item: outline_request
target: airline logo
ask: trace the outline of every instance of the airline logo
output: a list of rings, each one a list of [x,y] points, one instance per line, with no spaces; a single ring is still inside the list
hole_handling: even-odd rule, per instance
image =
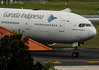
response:
[[[7,17],[16,18],[20,18],[33,19],[43,19],[44,15],[42,14],[33,14],[29,13],[25,14],[27,13],[22,13],[16,12],[18,13],[5,12],[3,15],[3,17]]]
[[[56,16],[55,18],[52,14],[47,18],[49,19],[47,19],[49,23],[53,20],[58,18]]]

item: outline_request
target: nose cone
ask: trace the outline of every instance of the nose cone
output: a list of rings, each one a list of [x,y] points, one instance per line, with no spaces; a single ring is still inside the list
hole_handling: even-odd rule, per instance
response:
[[[92,38],[95,36],[96,36],[97,32],[95,28],[91,28],[90,30],[89,28],[89,37]]]

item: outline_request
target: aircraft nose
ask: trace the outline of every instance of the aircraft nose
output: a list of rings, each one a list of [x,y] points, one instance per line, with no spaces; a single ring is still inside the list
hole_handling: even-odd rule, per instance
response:
[[[89,37],[92,38],[97,34],[97,32],[95,28],[91,28],[90,30],[89,28]]]

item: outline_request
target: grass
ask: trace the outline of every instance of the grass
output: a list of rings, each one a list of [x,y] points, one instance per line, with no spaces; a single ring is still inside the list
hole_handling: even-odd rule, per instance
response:
[[[99,15],[99,12],[97,12],[97,8],[99,8],[99,2],[69,2],[69,6],[67,6],[66,7],[65,2],[49,2],[46,4],[14,4],[8,5],[10,4],[6,5],[1,6],[0,4],[0,7],[5,8],[22,8],[23,7],[25,9],[29,9],[38,8],[44,10],[62,10],[66,8],[71,8],[72,12],[82,15]]]
[[[71,8],[72,12],[82,15],[99,15],[99,12],[97,12],[97,8],[99,8],[99,2],[69,2],[69,6],[67,6],[66,7],[65,2],[50,2],[46,4],[14,4],[8,5],[10,4],[6,5],[1,6],[0,4],[1,9],[2,8],[22,8],[23,7],[25,9],[29,9],[38,8],[44,10],[62,10],[66,8]],[[98,33],[97,34],[94,38],[88,41],[86,41],[84,46],[80,48],[98,48],[99,50],[99,23],[95,24],[94,22],[94,26],[96,27]],[[72,47],[72,45],[70,44],[57,44],[54,46],[67,47]]]

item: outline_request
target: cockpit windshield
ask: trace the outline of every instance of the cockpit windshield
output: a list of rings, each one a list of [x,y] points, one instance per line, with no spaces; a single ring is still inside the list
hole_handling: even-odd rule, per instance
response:
[[[91,24],[85,23],[81,23],[80,22],[79,27],[91,27]]]

